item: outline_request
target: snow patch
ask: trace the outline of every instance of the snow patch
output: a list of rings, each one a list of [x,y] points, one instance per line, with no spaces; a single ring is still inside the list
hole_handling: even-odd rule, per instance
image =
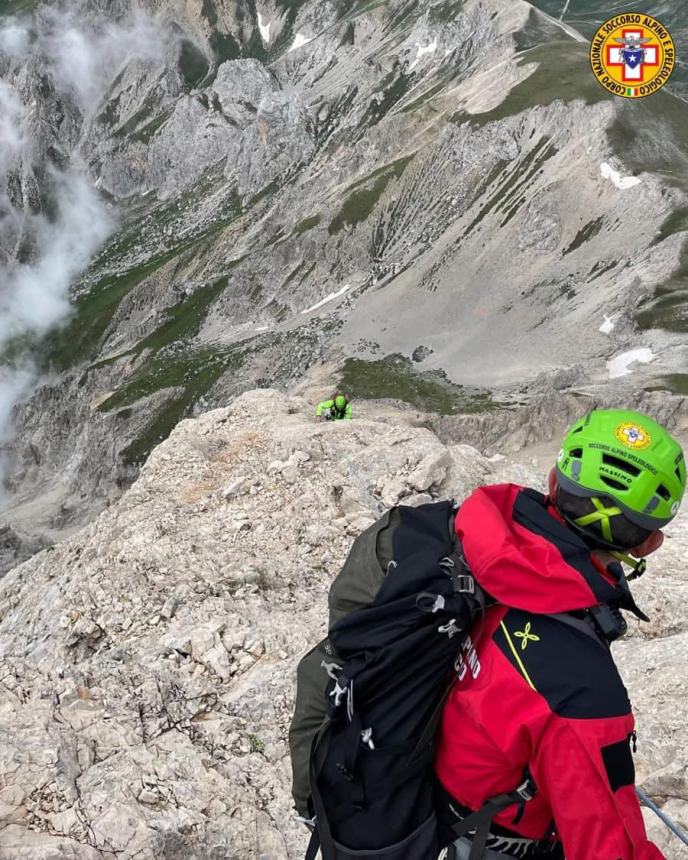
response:
[[[635,363],[641,363],[646,364],[651,362],[655,357],[651,348],[638,348],[621,354],[606,362],[610,379],[622,377],[632,373],[630,366]]]
[[[261,14],[259,11],[258,16],[258,25],[261,36],[263,40],[266,44],[269,44],[270,38],[270,32],[271,22],[263,23],[263,19]]]
[[[612,168],[613,167],[604,161],[600,166],[600,172],[603,177],[612,181],[615,186],[621,190],[626,190],[641,184],[642,180],[637,177],[622,177],[620,173]]]
[[[303,314],[309,313],[321,307],[344,294],[350,287],[350,284],[345,284],[339,291],[330,294],[320,301],[312,306],[300,312]]]
[[[418,49],[416,57],[409,67],[409,70],[414,68],[425,54],[430,54],[434,53],[437,49],[438,45],[437,41],[437,37],[435,37],[432,43],[426,46],[422,46],[420,43],[416,43]]]
[[[296,33],[294,41],[288,52],[291,52],[298,49],[313,40],[313,37],[309,37],[304,35],[300,33]]]
[[[599,331],[603,333],[608,334],[612,332],[615,326],[615,322],[616,316],[610,316],[604,315],[604,323],[600,326]]]

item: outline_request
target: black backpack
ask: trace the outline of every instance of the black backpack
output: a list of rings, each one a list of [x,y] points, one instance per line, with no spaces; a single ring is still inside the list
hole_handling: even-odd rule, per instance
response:
[[[473,580],[454,535],[455,506],[447,501],[416,508],[397,506],[356,539],[345,565],[330,592],[330,636],[305,656],[299,665],[296,709],[290,732],[295,803],[300,814],[315,827],[306,859],[313,860],[320,848],[323,859],[435,860],[440,849],[434,805],[434,774],[435,735],[441,713],[472,624],[491,601]],[[527,781],[515,791],[495,798],[453,828],[455,838],[477,828],[471,858],[482,856],[491,818],[502,808],[531,798],[535,788]]]

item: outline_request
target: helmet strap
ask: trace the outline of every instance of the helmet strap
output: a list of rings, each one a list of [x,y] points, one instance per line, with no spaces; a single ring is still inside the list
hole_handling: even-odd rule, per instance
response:
[[[626,578],[629,582],[640,577],[645,573],[647,566],[646,558],[636,559],[629,555],[628,554],[616,551],[611,551],[610,554],[620,561],[628,565],[632,568],[632,572]]]

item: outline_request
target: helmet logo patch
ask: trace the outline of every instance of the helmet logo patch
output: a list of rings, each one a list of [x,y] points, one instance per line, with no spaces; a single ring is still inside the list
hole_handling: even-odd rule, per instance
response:
[[[638,424],[630,422],[626,422],[618,426],[614,432],[616,439],[627,447],[636,450],[642,450],[648,448],[652,442],[651,437],[648,431]]]
[[[676,515],[678,512],[680,506],[680,502],[679,501],[675,501],[672,505],[671,507],[671,511],[672,515]]]

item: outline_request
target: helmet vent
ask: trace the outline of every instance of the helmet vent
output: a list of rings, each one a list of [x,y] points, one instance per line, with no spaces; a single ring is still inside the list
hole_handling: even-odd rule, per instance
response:
[[[634,465],[626,461],[608,454],[603,454],[602,460],[604,464],[611,466],[627,473],[635,477],[637,477],[640,473],[640,469]]]
[[[621,482],[607,476],[601,475],[600,480],[610,487],[617,490],[622,491],[626,491],[628,488],[623,484]]]
[[[663,485],[659,485],[656,491],[658,495],[666,501],[671,501],[671,496],[670,491]]]
[[[570,455],[571,457],[578,458],[582,458],[583,454],[583,449],[581,448],[577,448],[572,450],[571,449]]]

